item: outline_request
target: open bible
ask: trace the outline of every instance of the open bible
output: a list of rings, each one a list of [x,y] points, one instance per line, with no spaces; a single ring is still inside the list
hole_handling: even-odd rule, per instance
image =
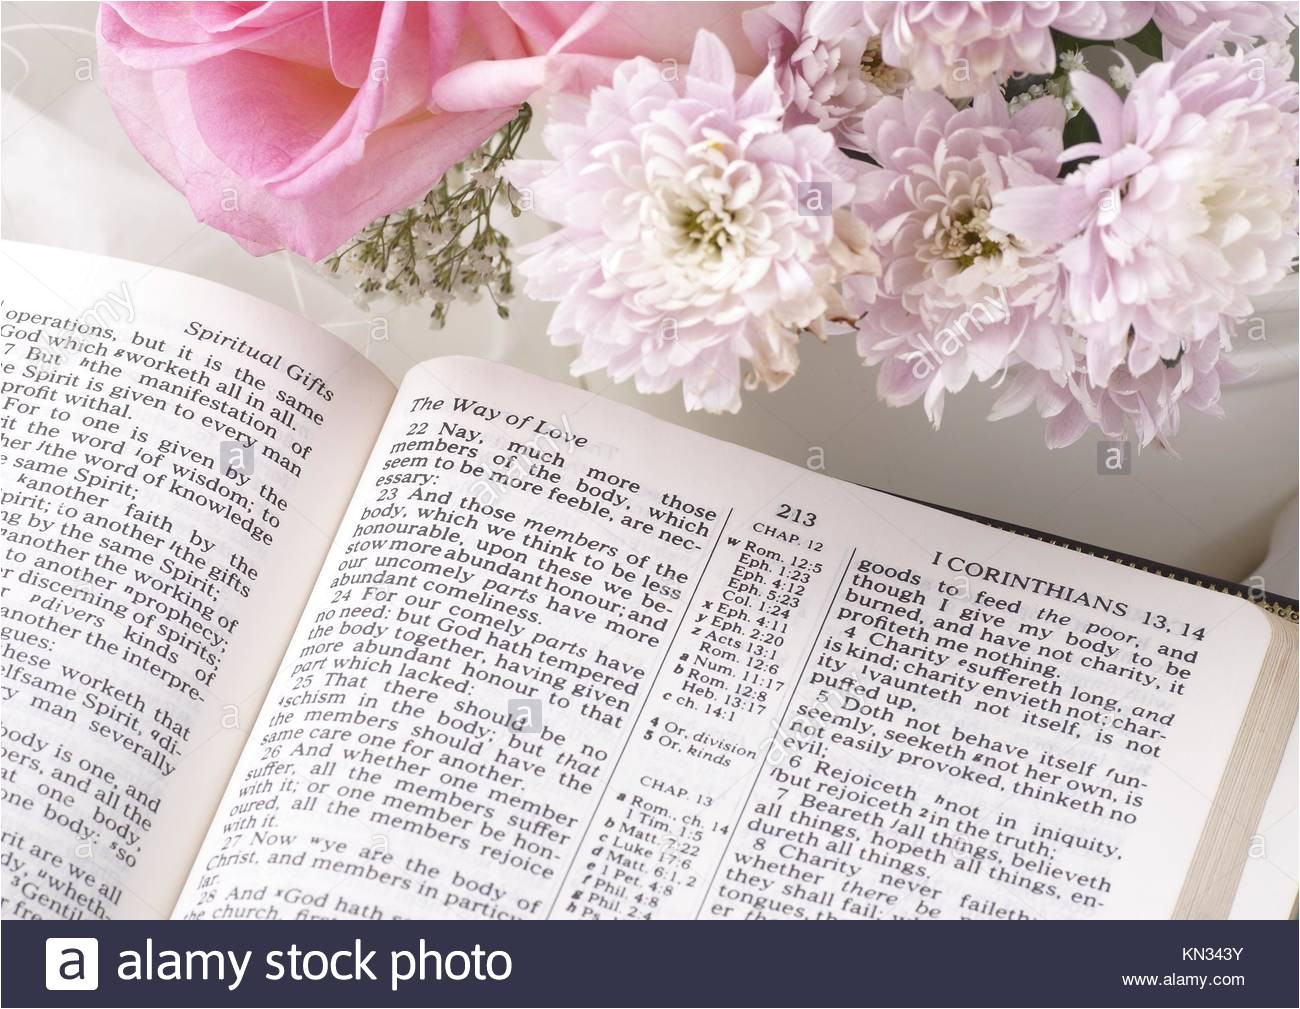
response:
[[[1256,850],[1297,709],[1296,626],[1250,601],[1108,562],[820,475],[659,422],[586,391],[471,358],[434,359],[412,369],[398,388],[330,333],[249,297],[188,276],[98,257],[6,242],[0,291],[0,685],[3,689],[3,911],[7,918],[1053,918],[1286,916],[1295,900],[1293,865],[1247,886],[1270,853]]]

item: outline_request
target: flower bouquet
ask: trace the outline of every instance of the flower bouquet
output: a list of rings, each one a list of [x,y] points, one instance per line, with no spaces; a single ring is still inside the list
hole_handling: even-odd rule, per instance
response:
[[[1230,352],[1252,325],[1253,304],[1294,268],[1297,236],[1297,87],[1293,77],[1294,6],[1282,3],[1046,3],[812,2],[762,5],[635,3],[105,4],[99,25],[103,81],[124,128],[153,166],[186,195],[198,218],[231,234],[254,254],[285,247],[354,279],[359,297],[426,301],[439,325],[456,299],[491,296],[504,316],[516,281],[501,215],[535,213],[555,225],[548,236],[518,251],[523,293],[555,304],[549,338],[577,348],[574,374],[602,371],[649,394],[679,387],[689,409],[737,411],[745,389],[781,387],[811,340],[852,339],[889,405],[920,404],[937,427],[946,397],[975,381],[998,387],[993,419],[1037,409],[1050,447],[1069,445],[1090,429],[1168,447],[1185,409],[1220,414],[1220,386],[1238,376]],[[537,119],[550,160],[519,159],[519,142]]]

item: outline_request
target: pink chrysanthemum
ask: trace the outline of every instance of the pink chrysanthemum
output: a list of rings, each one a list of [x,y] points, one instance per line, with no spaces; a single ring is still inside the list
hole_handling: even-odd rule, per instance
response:
[[[735,411],[740,403],[742,361],[752,370],[752,382],[776,389],[796,370],[798,335],[808,329],[821,332],[839,307],[835,285],[845,273],[878,271],[867,228],[846,209],[854,198],[853,167],[829,134],[811,125],[782,130],[784,104],[771,66],[738,94],[731,56],[715,36],[701,31],[685,78],[668,80],[661,66],[642,57],[619,65],[610,87],[595,89],[589,102],[558,99],[543,137],[557,161],[512,163],[507,176],[559,230],[523,251],[530,256],[521,266],[530,297],[560,302],[550,322],[549,335],[556,344],[581,346],[574,374],[605,370],[617,381],[633,378],[640,392],[663,392],[680,383],[688,409]]]
[[[888,65],[906,69],[921,88],[941,90],[950,97],[970,97],[1016,73],[1046,74],[1055,71],[1056,53],[1049,29],[1054,28],[1080,38],[1113,40],[1137,32],[1150,18],[1150,3],[1029,2],[955,3],[914,0],[883,2],[868,0],[863,5],[867,25],[882,38],[882,55]]]
[[[1222,25],[1203,33],[1174,61],[1154,64],[1141,73],[1123,102],[1102,80],[1082,73],[1072,75],[1072,88],[1098,127],[1100,141],[1066,150],[1063,158],[1096,157],[1057,184],[1023,187],[1001,193],[990,219],[999,227],[1036,242],[1059,245],[1065,277],[1067,322],[1085,338],[1088,380],[1104,388],[1121,365],[1138,378],[1221,331],[1221,316],[1240,317],[1250,312],[1251,298],[1272,288],[1288,270],[1296,249],[1296,84],[1289,80],[1290,56],[1278,45],[1211,56],[1221,39]]]
[[[862,118],[865,149],[880,165],[864,169],[864,202],[858,209],[875,231],[886,267],[878,285],[847,281],[849,307],[860,313],[858,347],[867,364],[881,364],[877,389],[884,400],[898,406],[922,398],[929,417],[938,426],[945,393],[961,390],[973,376],[983,382],[1022,360],[1046,369],[1063,367],[1067,353],[1057,321],[1058,265],[1043,246],[1028,242],[988,220],[997,195],[1009,187],[1044,184],[1056,176],[1065,112],[1057,98],[1036,99],[1012,116],[1000,95],[990,89],[962,110],[935,92],[910,90],[901,98],[884,99]]]
[[[1223,416],[1220,400],[1221,387],[1242,377],[1224,352],[1230,345],[1231,326],[1224,318],[1219,333],[1192,346],[1174,361],[1164,362],[1137,377],[1121,364],[1104,387],[1091,384],[1081,357],[1070,371],[1053,373],[1026,367],[1017,370],[993,408],[989,419],[996,420],[1015,415],[1033,406],[1047,422],[1045,435],[1048,448],[1066,447],[1079,439],[1093,425],[1105,436],[1116,440],[1132,436],[1143,448],[1153,441],[1170,450],[1172,437],[1178,433],[1183,408],[1219,417]]]
[[[906,72],[883,63],[880,37],[864,22],[861,4],[817,0],[813,2],[778,2],[746,12],[744,19],[745,31],[758,52],[775,64],[778,82],[789,103],[786,120],[790,126],[809,122],[831,131],[847,146],[859,146],[854,129],[862,114],[883,97],[900,93],[910,80]]]
[[[1196,2],[1192,0],[1176,0],[1176,2],[1158,2],[1151,4],[1153,18],[1165,42],[1177,48],[1183,48],[1204,31],[1218,22],[1226,26],[1221,40],[1239,45],[1248,45],[1259,39],[1275,42],[1285,41],[1294,27],[1295,5],[1288,3],[1262,2]]]

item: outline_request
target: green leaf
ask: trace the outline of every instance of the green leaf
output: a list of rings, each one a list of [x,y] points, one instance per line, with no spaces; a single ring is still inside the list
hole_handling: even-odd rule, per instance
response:
[[[1063,145],[1067,148],[1079,143],[1094,142],[1100,139],[1097,127],[1086,111],[1081,109],[1075,116],[1067,121],[1063,133]],[[1059,177],[1063,177],[1074,171],[1082,164],[1091,159],[1078,159],[1064,164],[1059,173]]]
[[[1163,59],[1163,47],[1161,34],[1153,19],[1147,23],[1141,30],[1125,40],[1134,46],[1140,51],[1158,61]]]
[[[1078,38],[1053,28],[1050,31],[1057,54],[1071,50],[1081,50],[1090,46],[1106,46],[1113,45],[1113,42],[1098,40],[1087,40]]]
[[[1069,147],[1079,143],[1094,142],[1100,139],[1096,125],[1085,110],[1080,110],[1075,116],[1067,121],[1063,133],[1063,142],[1065,147]]]

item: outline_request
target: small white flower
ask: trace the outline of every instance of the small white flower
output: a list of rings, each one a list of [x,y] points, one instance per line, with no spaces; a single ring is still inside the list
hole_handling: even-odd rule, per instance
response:
[[[1123,63],[1111,66],[1108,70],[1108,76],[1113,87],[1119,90],[1129,90],[1136,81],[1136,74],[1131,64],[1125,61]]]
[[[1086,70],[1086,65],[1085,60],[1081,52],[1075,50],[1062,53],[1058,59],[1058,63],[1060,70],[1067,72],[1082,71]]]

